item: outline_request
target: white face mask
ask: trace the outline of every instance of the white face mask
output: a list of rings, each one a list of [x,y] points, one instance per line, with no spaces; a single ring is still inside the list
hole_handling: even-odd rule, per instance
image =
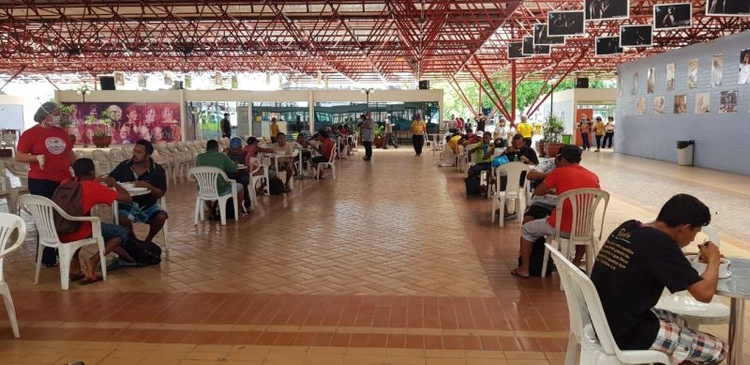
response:
[[[50,124],[50,125],[55,126],[59,126],[60,124],[61,116],[57,115],[58,116],[52,116],[52,120]]]

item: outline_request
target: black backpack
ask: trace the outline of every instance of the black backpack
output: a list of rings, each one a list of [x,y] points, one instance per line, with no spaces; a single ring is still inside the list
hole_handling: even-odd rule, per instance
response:
[[[284,191],[284,182],[277,176],[275,176],[271,178],[270,177],[269,190],[270,195],[278,195],[283,193]]]
[[[80,181],[71,179],[59,185],[50,199],[68,214],[75,217],[83,216],[82,205],[82,186]],[[63,234],[75,232],[79,230],[83,222],[77,221],[70,221],[63,218],[56,210],[54,213],[54,223],[56,231]]]
[[[542,269],[545,249],[545,237],[541,237],[532,243],[532,253],[530,258],[529,267],[529,272],[530,276],[541,276]],[[546,275],[549,276],[554,269],[554,264],[552,258],[548,257],[547,269]],[[521,258],[519,255],[518,262],[518,266],[521,266]]]
[[[162,251],[159,246],[152,242],[142,241],[130,239],[124,243],[122,243],[120,247],[125,250],[138,266],[143,266],[158,265],[161,261],[161,255]]]

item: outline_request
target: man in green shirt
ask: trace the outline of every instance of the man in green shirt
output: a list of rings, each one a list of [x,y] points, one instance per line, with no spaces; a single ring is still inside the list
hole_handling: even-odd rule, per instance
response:
[[[236,163],[229,158],[226,154],[219,152],[219,143],[215,140],[209,140],[206,145],[206,152],[199,154],[196,158],[196,166],[207,166],[219,168],[228,174],[236,173],[238,168]],[[220,195],[226,195],[231,193],[231,185],[221,177],[217,177],[217,189]],[[238,202],[240,207],[241,213],[245,214],[246,210],[242,203],[244,200],[244,189],[242,184],[238,182],[236,185]]]

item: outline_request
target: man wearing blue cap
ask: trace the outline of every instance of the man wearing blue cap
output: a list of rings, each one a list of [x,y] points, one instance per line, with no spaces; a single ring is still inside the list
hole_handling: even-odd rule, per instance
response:
[[[250,166],[249,153],[242,148],[242,139],[238,137],[233,137],[230,141],[230,145],[224,152],[229,158],[237,164],[240,165]],[[244,205],[249,208],[251,205],[249,190],[250,180],[250,176],[247,169],[240,169],[238,168],[236,172],[227,174],[229,178],[234,179],[241,183],[244,187]]]

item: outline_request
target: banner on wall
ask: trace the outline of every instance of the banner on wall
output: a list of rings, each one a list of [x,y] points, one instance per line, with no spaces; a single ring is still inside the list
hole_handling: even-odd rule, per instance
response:
[[[124,144],[133,143],[140,139],[146,139],[153,143],[170,142],[181,142],[180,103],[176,102],[150,103],[136,102],[111,102],[109,103],[65,103],[72,108],[71,124],[68,128],[68,133],[76,135],[78,143],[92,144],[92,136],[97,132],[106,132],[111,135],[113,144]],[[105,109],[112,114],[113,122],[108,128],[101,122],[88,124],[84,122],[88,116],[93,115],[101,120],[101,114]]]

